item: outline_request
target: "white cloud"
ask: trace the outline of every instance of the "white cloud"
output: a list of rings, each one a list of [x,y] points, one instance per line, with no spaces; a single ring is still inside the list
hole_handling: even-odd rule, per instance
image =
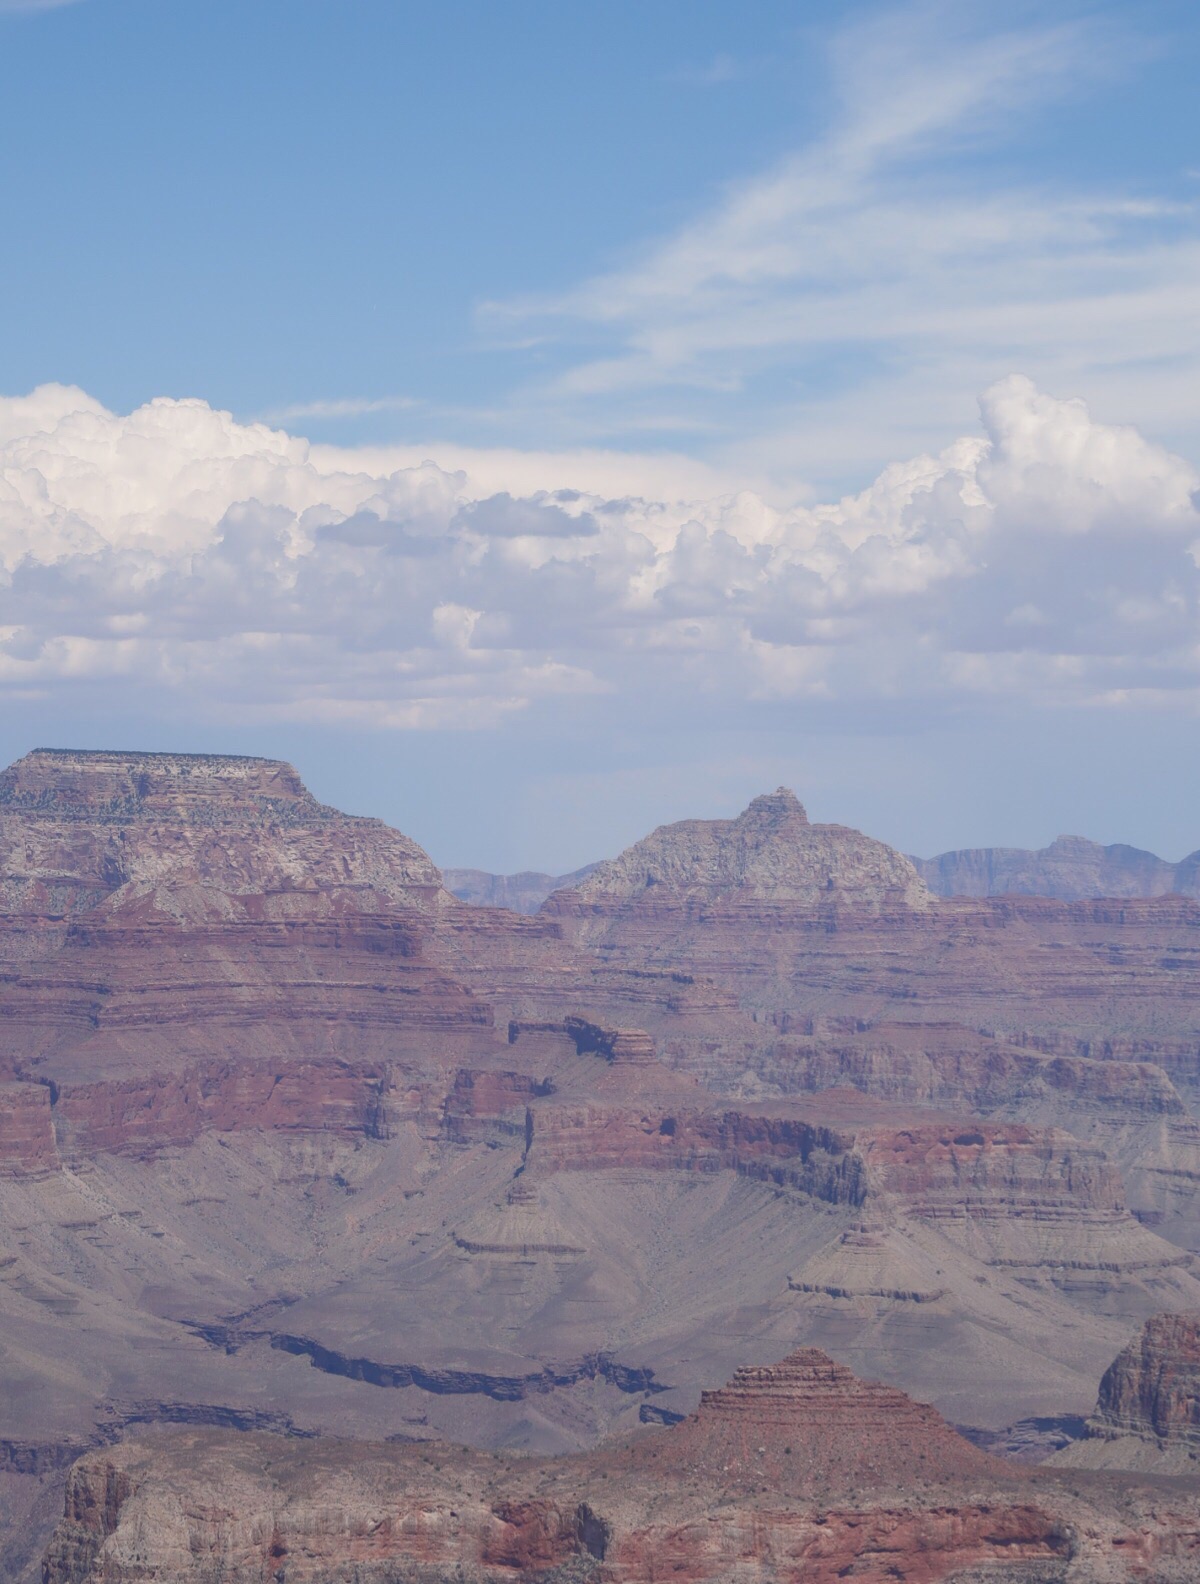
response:
[[[404,396],[391,396],[380,398],[359,398],[324,399],[292,404],[272,410],[261,415],[262,421],[274,424],[281,424],[308,419],[351,419],[369,415],[409,410],[420,405],[416,398]]]
[[[157,401],[118,417],[79,391],[55,386],[0,403],[0,696],[57,700],[87,694],[147,711],[189,708],[200,719],[287,719],[403,727],[476,727],[569,699],[573,712],[615,707],[630,723],[662,713],[698,725],[813,700],[854,708],[888,701],[1175,702],[1200,702],[1200,475],[1185,461],[1128,429],[1096,423],[1081,402],[1050,398],[1019,376],[990,388],[981,400],[982,430],[940,453],[889,466],[867,490],[831,504],[777,509],[749,490],[690,501],[564,489],[516,492],[427,461],[373,472],[358,452],[321,448],[263,425],[244,425],[198,401]]]
[[[558,421],[564,412],[634,430],[657,423],[664,408],[721,425],[725,460],[785,479],[849,476],[902,446],[951,433],[972,394],[1015,366],[1047,385],[1080,390],[1171,432],[1181,422],[1179,392],[1200,377],[1200,213],[1191,194],[1179,197],[1000,175],[974,157],[1021,131],[1044,102],[1070,94],[1145,54],[1145,46],[1095,23],[973,31],[977,9],[926,4],[844,28],[830,45],[830,85],[837,107],[824,136],[728,188],[706,211],[624,263],[566,290],[484,305],[482,321],[497,337],[539,335],[545,360],[557,349],[558,372],[525,398]]]

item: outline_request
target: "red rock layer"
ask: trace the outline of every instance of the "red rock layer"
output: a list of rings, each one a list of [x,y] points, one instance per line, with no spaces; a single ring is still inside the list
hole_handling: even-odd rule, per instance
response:
[[[932,1407],[916,1402],[897,1389],[859,1378],[818,1348],[804,1348],[775,1365],[740,1367],[726,1386],[702,1394],[700,1408],[656,1448],[646,1444],[639,1453],[667,1456],[690,1468],[703,1466],[727,1485],[758,1484],[764,1477],[784,1486],[826,1481],[837,1487],[936,1480],[998,1472],[996,1461],[955,1434]]]
[[[61,1155],[75,1162],[100,1152],[119,1152],[147,1157],[168,1146],[190,1143],[206,1131],[227,1132],[251,1129],[288,1132],[380,1133],[383,1126],[383,1103],[389,1075],[377,1067],[334,1061],[280,1064],[217,1062],[139,1078],[62,1086],[57,1093],[54,1113]]]
[[[529,1163],[539,1172],[632,1168],[708,1172],[729,1169],[790,1184],[833,1203],[861,1203],[864,1185],[861,1159],[852,1152],[853,1135],[803,1118],[729,1109],[667,1111],[630,1106],[566,1105],[548,1104],[529,1111]]]
[[[530,1110],[528,1161],[539,1172],[633,1168],[708,1172],[728,1169],[797,1188],[833,1203],[862,1204],[868,1195],[890,1195],[903,1202],[907,1212],[931,1219],[1035,1217],[1040,1220],[1127,1217],[1120,1175],[1099,1151],[1058,1130],[1033,1128],[1020,1124],[931,1119],[898,1128],[853,1119],[853,1096],[845,1120],[822,1120],[822,1110],[837,1118],[839,1096],[824,1096],[808,1116],[786,1107],[670,1109],[654,1106],[544,1103]]]
[[[892,1390],[857,1380],[816,1350],[804,1350],[778,1365],[740,1371],[684,1424],[608,1450],[552,1463],[502,1459],[451,1448],[284,1442],[257,1434],[236,1437],[194,1432],[87,1454],[70,1473],[64,1514],[45,1556],[44,1584],[261,1584],[268,1578],[294,1584],[385,1584],[401,1577],[436,1584],[465,1576],[490,1584],[540,1578],[630,1584],[669,1578],[696,1584],[735,1577],[764,1584],[829,1584],[851,1577],[869,1584],[930,1584],[967,1575],[1085,1580],[1186,1579],[1200,1554],[1200,1504],[1194,1492],[1070,1492],[1037,1471],[1019,1473],[963,1442],[933,1413]]]
[[[913,1127],[864,1131],[859,1138],[869,1180],[876,1190],[898,1195],[923,1217],[938,1219],[977,1215],[988,1210],[1007,1217],[1035,1211],[1042,1219],[1058,1211],[1073,1218],[1085,1210],[1120,1216],[1126,1212],[1121,1177],[1100,1150],[1083,1145],[1060,1130],[1033,1128],[1014,1123],[969,1122],[931,1123]]]
[[[33,1175],[57,1169],[59,1163],[52,1118],[50,1087],[41,1084],[3,1083],[0,1087],[0,1177]]]
[[[1139,1335],[1121,1353],[1102,1377],[1095,1419],[1090,1426],[1093,1434],[1104,1436],[1130,1434],[1168,1444],[1200,1448],[1200,1314],[1186,1314],[1159,1314],[1146,1322]]]

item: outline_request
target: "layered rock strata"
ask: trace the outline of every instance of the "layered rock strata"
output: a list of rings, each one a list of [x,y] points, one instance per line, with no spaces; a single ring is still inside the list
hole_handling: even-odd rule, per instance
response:
[[[1162,1442],[1173,1442],[1200,1451],[1200,1314],[1160,1314],[1147,1321],[1138,1337],[1120,1354],[1102,1378],[1094,1424],[1103,1433],[1151,1436]]]
[[[1200,1461],[1200,1311],[1152,1316],[1108,1368],[1101,1379],[1095,1411],[1087,1421],[1084,1436],[1059,1453],[1052,1461],[1063,1466],[1144,1470],[1149,1472],[1193,1474]]]
[[[378,1584],[407,1577],[433,1584],[469,1576],[490,1584],[524,1578],[633,1584],[657,1577],[823,1584],[848,1577],[927,1584],[954,1578],[1039,1579],[1078,1584],[1153,1576],[1163,1584],[1191,1577],[1200,1551],[1200,1506],[1192,1494],[1072,1492],[1048,1476],[1020,1476],[955,1436],[932,1412],[885,1388],[857,1380],[819,1352],[809,1349],[771,1368],[741,1371],[682,1424],[573,1460],[513,1462],[452,1449],[278,1443],[261,1436],[192,1435],[88,1455],[70,1473],[63,1517],[44,1558],[44,1584],[192,1584],[218,1577],[226,1584],[285,1578],[292,1584]]]
[[[286,765],[184,756],[34,754],[7,774],[0,800],[0,1023],[1,1435],[14,1445],[74,1447],[130,1423],[288,1424],[295,1437],[445,1437],[536,1452],[577,1452],[610,1431],[688,1414],[702,1385],[808,1342],[935,1401],[955,1421],[996,1429],[1018,1415],[1086,1413],[1104,1366],[1147,1313],[1200,1307],[1200,1280],[1149,1223],[1184,1241],[1200,1173],[1192,1097],[1200,987],[1200,912],[1181,898],[1139,903],[941,902],[922,888],[905,860],[852,831],[810,824],[790,794],[762,798],[738,820],[674,826],[530,918],[449,897],[424,853],[394,831],[320,807]],[[1113,1155],[1134,1186],[1144,1226],[1129,1215]],[[888,1522],[900,1548],[914,1539],[901,1502]]]
[[[573,892],[583,905],[608,899],[636,897],[658,890],[698,902],[747,896],[814,909],[836,902],[872,913],[897,907],[924,910],[932,900],[909,860],[883,844],[843,826],[812,824],[792,791],[784,788],[757,798],[734,820],[689,820],[661,828],[612,860],[599,864]]]

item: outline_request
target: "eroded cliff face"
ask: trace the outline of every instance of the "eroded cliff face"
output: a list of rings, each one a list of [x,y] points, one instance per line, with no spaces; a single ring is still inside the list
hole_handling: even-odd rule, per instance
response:
[[[1101,1380],[1095,1423],[1112,1433],[1151,1436],[1163,1442],[1176,1442],[1200,1451],[1200,1313],[1157,1315],[1146,1322],[1137,1338],[1119,1355]]]
[[[1063,1467],[1134,1470],[1195,1478],[1200,1464],[1200,1311],[1153,1315],[1113,1361],[1101,1379],[1096,1407],[1086,1426],[1086,1435],[1054,1456],[1052,1463]]]
[[[686,1417],[711,1382],[809,1343],[932,1401],[955,1422],[999,1429],[1021,1414],[1088,1412],[1102,1371],[1143,1317],[1165,1309],[1200,1309],[1200,1282],[1182,1243],[1200,1242],[1200,1132],[1191,1114],[1200,977],[1200,912],[1179,898],[1139,904],[943,903],[916,889],[905,860],[854,832],[810,824],[790,794],[761,798],[738,820],[671,827],[535,917],[467,906],[442,892],[428,858],[397,832],[317,806],[289,767],[262,760],[38,753],[8,771],[0,798],[0,1031],[0,1454],[37,1448],[43,1479],[70,1450],[156,1424],[275,1428],[292,1439],[417,1437],[574,1455],[609,1434]],[[577,1490],[499,1528],[486,1567],[590,1567],[601,1559],[554,1550],[591,1494]],[[707,1517],[650,1516],[629,1542],[628,1576],[660,1553],[719,1571],[749,1531],[733,1511],[708,1562]],[[901,1498],[846,1527],[874,1533],[881,1557],[919,1546]],[[801,1513],[771,1556],[819,1557],[831,1531]]]
[[[440,873],[417,845],[376,820],[353,818],[316,802],[291,765],[278,761],[232,756],[95,752],[39,749],[0,773],[0,903],[6,913],[52,917],[84,911],[126,885],[146,893],[165,883],[203,885],[237,894],[295,890],[315,892],[330,886],[369,886],[395,901],[421,907],[434,906],[440,892]]]
[[[927,1584],[969,1577],[1096,1584],[1152,1575],[1163,1582],[1188,1579],[1200,1553],[1200,1507],[1194,1494],[1070,1489],[1047,1476],[1021,1475],[960,1440],[932,1411],[887,1388],[863,1382],[816,1350],[804,1350],[773,1366],[739,1371],[725,1388],[706,1393],[697,1412],[680,1426],[554,1463],[485,1457],[465,1449],[273,1442],[268,1438],[191,1435],[89,1454],[70,1473],[64,1515],[45,1556],[44,1584],[196,1584],[218,1577],[226,1584],[318,1584],[529,1579],[637,1584],[659,1577],[714,1581],[735,1576],[768,1584],[830,1584],[842,1578]]]
[[[709,1012],[709,1040],[648,1008],[639,1014],[668,1058],[714,1087],[753,1097],[850,1085],[902,1102],[1063,1127],[1110,1151],[1126,1173],[1136,1213],[1187,1248],[1200,1247],[1200,1139],[1192,1113],[1200,1101],[1195,1029],[1200,1025],[1200,909],[1183,896],[1063,902],[1039,897],[916,900],[865,838],[830,827],[830,839],[858,878],[815,855],[803,811],[776,793],[762,817],[669,826],[597,871],[583,886],[549,897],[542,912],[611,974],[680,970],[734,992],[741,1018]]]
[[[574,891],[583,905],[596,900],[637,899],[652,891],[696,901],[743,897],[813,908],[834,904],[872,913],[894,907],[925,909],[931,899],[910,861],[885,845],[843,826],[810,824],[805,810],[790,790],[782,788],[757,798],[735,820],[689,820],[661,828],[616,858],[598,865]]]

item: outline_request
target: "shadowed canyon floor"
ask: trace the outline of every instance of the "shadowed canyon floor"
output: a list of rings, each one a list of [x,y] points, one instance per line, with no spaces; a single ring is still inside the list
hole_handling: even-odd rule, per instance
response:
[[[739,819],[668,826],[549,898],[536,916],[470,905],[447,893],[427,855],[397,831],[317,805],[288,765],[237,758],[36,751],[0,775],[0,1474],[7,1577],[35,1568],[68,1464],[91,1445],[81,1470],[138,1466],[169,1485],[186,1444],[210,1466],[262,1434],[301,1480],[328,1462],[327,1440],[449,1439],[501,1451],[579,1456],[611,1434],[685,1447],[692,1432],[669,1428],[737,1369],[819,1345],[855,1371],[911,1393],[998,1446],[1020,1441],[1010,1426],[1091,1415],[1103,1373],[1150,1316],[1200,1310],[1200,1034],[1200,904],[1177,896],[1109,902],[936,897],[902,855],[845,827],[812,825],[790,792],[758,798]],[[361,1456],[383,1483],[431,1453],[373,1449]],[[600,1564],[567,1554],[545,1567]]]

